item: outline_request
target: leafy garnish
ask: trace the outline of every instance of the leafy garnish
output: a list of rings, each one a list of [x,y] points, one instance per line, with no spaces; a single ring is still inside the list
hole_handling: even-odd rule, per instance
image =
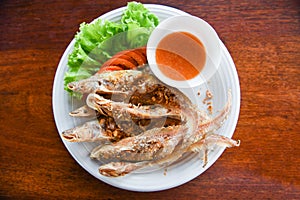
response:
[[[92,75],[100,69],[101,65],[116,53],[123,50],[142,46],[146,45],[152,29],[158,25],[159,21],[158,17],[145,8],[143,4],[135,2],[129,2],[126,9],[123,13],[119,22],[114,22],[98,19],[90,23],[81,23],[79,30],[75,36],[75,41],[74,48],[68,59],[68,64],[69,70],[65,73],[64,80],[64,86],[65,90],[76,96],[72,91],[67,88],[67,84],[71,82],[76,81],[90,77]]]

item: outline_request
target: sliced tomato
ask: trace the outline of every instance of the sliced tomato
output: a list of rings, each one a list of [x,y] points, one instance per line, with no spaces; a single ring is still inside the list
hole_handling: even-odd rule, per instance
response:
[[[114,57],[110,59],[103,64],[102,67],[109,66],[119,66],[125,69],[135,69],[137,66],[133,63],[128,60],[121,58],[114,58]]]
[[[145,66],[143,65],[147,63],[146,52],[146,47],[139,47],[141,48],[132,49],[121,51],[116,54],[111,58],[104,63],[101,67],[97,73],[101,73],[105,71],[128,70],[126,69],[135,69],[140,66]]]
[[[123,68],[119,66],[105,66],[101,67],[99,71],[96,73],[101,73],[110,71],[114,71],[123,70]]]

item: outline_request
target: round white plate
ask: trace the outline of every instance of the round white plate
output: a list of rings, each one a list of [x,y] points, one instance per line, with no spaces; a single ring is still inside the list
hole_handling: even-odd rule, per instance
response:
[[[146,192],[163,190],[175,187],[185,183],[193,179],[198,176],[210,167],[219,157],[223,153],[224,148],[217,147],[208,153],[208,164],[203,169],[201,160],[198,154],[187,154],[166,169],[162,168],[158,169],[143,169],[127,175],[123,177],[113,178],[103,176],[98,173],[99,163],[89,158],[89,154],[94,144],[84,143],[74,143],[68,142],[62,139],[62,141],[75,160],[86,170],[95,177],[104,182],[113,186],[124,189],[134,191],[141,191]],[[208,108],[202,102],[205,96],[205,92],[208,88],[214,94],[213,101],[214,113],[223,108],[227,100],[227,91],[231,89],[232,93],[232,105],[231,112],[228,118],[221,128],[216,132],[220,134],[231,138],[234,132],[238,120],[240,105],[240,90],[238,77],[234,63],[228,51],[220,40],[222,51],[222,61],[217,73],[212,77],[208,83],[195,88],[183,91],[186,94],[202,109]],[[67,63],[68,55],[72,52],[75,40],[72,40],[63,55],[59,63],[56,73],[53,86],[53,100],[52,98],[54,118],[60,136],[63,131],[82,124],[83,120],[70,117],[68,113],[76,108],[77,102],[72,98],[68,94],[64,89],[63,79],[65,73],[68,69]],[[145,4],[145,7],[158,16],[161,21],[169,17],[179,15],[189,15],[186,13],[177,9],[161,5]],[[100,16],[100,18],[115,21],[119,20],[123,11],[126,7],[122,7]],[[201,95],[198,95],[199,90]]]

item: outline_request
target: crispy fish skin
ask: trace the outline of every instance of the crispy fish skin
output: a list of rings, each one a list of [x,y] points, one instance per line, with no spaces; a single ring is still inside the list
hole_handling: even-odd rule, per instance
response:
[[[85,105],[81,107],[79,107],[79,108],[75,110],[70,112],[69,115],[73,117],[96,117],[97,114],[95,110],[92,109],[86,105]]]
[[[73,128],[67,130],[62,132],[62,137],[66,140],[70,142],[90,142],[108,140],[113,138],[111,137],[106,134],[106,130],[101,127],[98,121],[99,120],[94,120],[84,123],[83,125]]]
[[[91,152],[90,157],[94,159],[97,159],[102,161],[115,159],[125,161],[139,161],[156,160],[166,156],[173,152],[176,146],[183,138],[183,133],[186,131],[187,127],[181,126],[176,126],[172,127],[160,128],[155,128],[145,132],[145,133],[136,136],[123,139],[116,143],[112,144],[102,145],[97,147]]]
[[[150,161],[145,161],[141,162],[134,163],[130,162],[111,162],[103,165],[98,168],[100,174],[105,176],[108,177],[118,177],[123,176],[141,168],[145,167],[145,166],[149,165]]]
[[[142,134],[123,139],[115,143],[97,147],[91,152],[90,157],[94,159],[103,160],[109,163],[99,167],[99,172],[106,176],[121,176],[143,167],[154,165],[166,165],[175,161],[179,158],[186,152],[191,151],[193,152],[204,151],[204,164],[207,164],[207,157],[208,147],[215,144],[227,147],[238,146],[240,142],[221,136],[211,134],[223,124],[230,112],[231,102],[231,92],[228,93],[228,100],[222,111],[218,115],[212,119],[193,105],[189,99],[177,89],[165,85],[152,75],[136,70],[122,70],[119,71],[103,73],[82,81],[70,83],[71,90],[83,93],[94,93],[90,96],[96,97],[98,106],[90,104],[91,107],[99,111],[104,108],[107,109],[101,113],[112,117],[114,110],[129,113],[137,118],[148,117],[151,119],[156,117],[157,112],[167,112],[160,110],[145,111],[145,107],[140,107],[140,105],[152,105],[157,103],[169,109],[179,109],[181,124],[179,125],[157,128],[147,130]],[[114,94],[122,94],[128,103],[118,102],[113,97]],[[106,94],[111,94],[111,100],[103,99],[98,96]],[[137,106],[130,106],[131,103]]]
[[[190,146],[202,140],[205,134],[220,127],[222,123],[226,118],[230,111],[231,103],[231,95],[229,93],[227,102],[222,111],[213,119],[196,120],[201,118],[201,112],[194,111],[194,109],[188,108],[182,111],[183,118],[185,118],[186,122],[185,124],[173,127],[169,127],[161,129],[153,129],[138,136],[124,139],[116,143],[97,147],[91,152],[90,157],[95,159],[104,160],[112,160],[115,158],[121,161],[132,161],[136,162],[141,161],[158,160],[168,156],[175,152],[179,156],[186,152]]]
[[[155,160],[162,158],[172,153],[176,146],[181,143],[180,147],[181,146],[186,146],[191,144],[191,141],[184,142],[184,138],[193,136],[198,128],[199,120],[203,118],[198,111],[192,104],[188,98],[184,95],[175,89],[170,89],[173,94],[175,95],[181,110],[180,114],[183,125],[152,129],[134,137],[126,138],[114,144],[102,146],[97,147],[91,152],[90,157],[96,159],[103,160],[107,160],[116,158],[120,160],[127,161],[132,161]]]
[[[109,177],[117,177],[126,175],[136,170],[147,167],[156,165],[161,166],[167,166],[179,159],[185,152],[192,152],[196,153],[203,152],[203,156],[202,159],[204,168],[208,162],[208,151],[211,147],[215,145],[228,148],[240,146],[240,140],[234,140],[221,135],[216,134],[212,133],[203,133],[202,130],[209,132],[221,125],[224,121],[229,112],[229,109],[231,105],[231,97],[229,93],[228,101],[223,110],[219,114],[219,115],[212,120],[208,120],[196,129],[201,133],[195,138],[190,138],[195,142],[190,145],[183,145],[177,146],[177,149],[174,149],[172,153],[160,159],[139,162],[135,162],[121,161],[110,162],[99,167],[99,174]]]
[[[139,162],[128,162],[124,161],[110,162],[106,164],[100,166],[98,170],[101,175],[109,177],[118,177],[126,175],[136,170],[147,167],[157,165],[155,166],[160,166],[165,167],[177,160],[183,155],[178,152],[174,151],[173,153],[168,156],[158,160],[145,161]],[[214,134],[205,134],[201,140],[186,149],[187,152],[193,152],[197,153],[200,152],[204,152],[203,161],[203,167],[205,167],[208,161],[207,158],[208,149],[213,145],[223,146],[228,148],[233,147],[238,147],[240,144],[240,140],[237,141],[220,135]]]
[[[141,71],[133,70],[118,70],[120,71],[106,72],[99,74],[97,73],[89,78],[74,82],[69,83],[67,86],[72,91],[84,94],[100,92],[109,94],[116,93],[126,93],[124,89],[129,89],[131,85],[135,84],[143,77],[143,73]]]
[[[86,100],[87,105],[91,108],[102,113],[106,113],[110,114],[117,113],[117,115],[124,115],[129,114],[134,118],[145,119],[154,118],[158,118],[167,117],[176,119],[180,120],[180,109],[176,108],[172,109],[169,109],[159,105],[160,104],[153,106],[146,105],[148,106],[137,106],[131,103],[117,102],[105,98],[97,94],[90,93],[92,94],[89,94]],[[106,112],[103,112],[102,109],[106,109]]]
[[[170,107],[180,106],[180,102],[183,102],[189,105],[191,104],[190,100],[178,90],[174,88],[167,86],[158,80],[154,75],[147,73],[148,67],[144,67],[146,68],[142,71],[136,70],[122,70],[110,72],[100,73],[102,74],[96,74],[89,78],[80,81],[72,82],[68,84],[68,88],[73,91],[85,94],[94,93],[101,94],[113,94],[111,95],[123,94],[123,100],[127,100],[131,101],[135,104],[141,103],[142,104],[159,104],[164,105]]]
[[[205,121],[197,122],[201,124],[195,124],[192,116],[186,117],[190,120],[186,120],[186,124],[170,127],[158,129],[152,129],[142,134],[132,137],[124,139],[116,143],[97,147],[91,152],[90,157],[95,159],[104,160],[110,160],[115,158],[122,161],[140,161],[155,160],[160,159],[171,154],[174,150],[178,152],[176,153],[182,154],[186,151],[188,147],[197,142],[202,138],[204,134],[211,131],[221,124],[221,123],[226,117],[229,111],[225,112],[228,105],[227,105],[224,112],[222,112],[214,119],[209,120],[205,119]]]

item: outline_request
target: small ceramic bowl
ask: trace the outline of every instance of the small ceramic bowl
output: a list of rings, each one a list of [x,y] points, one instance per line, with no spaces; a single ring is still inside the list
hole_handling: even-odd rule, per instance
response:
[[[153,73],[164,83],[174,87],[181,88],[195,87],[200,85],[208,81],[215,73],[217,71],[221,61],[221,55],[220,40],[215,30],[208,23],[201,19],[197,17],[189,15],[184,16],[175,16],[167,19],[163,21],[154,29],[149,38],[147,45],[147,57],[150,68]],[[200,73],[193,78],[186,80],[175,80],[168,77],[159,69],[156,59],[156,50],[158,45],[163,38],[170,34],[176,32],[185,32],[191,34],[201,41],[205,49],[206,53],[206,57],[204,66]]]

